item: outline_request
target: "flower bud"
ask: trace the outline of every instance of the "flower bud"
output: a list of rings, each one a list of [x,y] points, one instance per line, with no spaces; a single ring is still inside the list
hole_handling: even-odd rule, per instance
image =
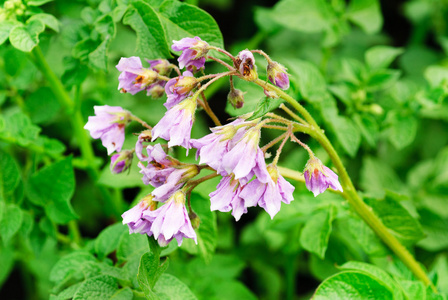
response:
[[[171,64],[168,60],[164,59],[159,59],[155,60],[147,60],[153,70],[157,71],[160,75],[167,75],[171,72],[172,68],[172,66]]]
[[[227,99],[232,106],[236,109],[242,108],[244,104],[244,94],[241,90],[232,88],[229,93],[227,97]]]
[[[198,165],[185,165],[180,168],[183,169],[184,169],[180,182],[185,182],[193,178],[198,174],[199,174],[199,170],[197,166]]]
[[[343,191],[342,187],[338,180],[338,176],[330,169],[322,164],[322,162],[317,158],[311,157],[308,161],[305,167],[304,172],[304,176],[307,189],[311,191],[316,196],[325,191],[329,187],[335,190]]]
[[[199,228],[200,224],[200,219],[196,213],[192,211],[190,211],[190,213],[188,215],[190,219],[191,224],[193,228],[195,230]]]
[[[270,81],[275,85],[280,88],[285,90],[289,88],[290,83],[289,82],[289,78],[287,73],[287,69],[282,65],[276,62],[272,61],[270,61],[267,67],[267,75]]]
[[[111,159],[110,169],[113,174],[118,174],[123,172],[127,170],[131,166],[133,157],[133,151],[127,150],[125,150],[113,155]]]
[[[235,62],[235,66],[239,71],[241,75],[243,75],[244,78],[249,81],[255,81],[258,77],[258,75],[256,69],[255,60],[253,54],[248,49],[241,51],[238,55]]]
[[[165,93],[165,87],[159,84],[154,84],[154,86],[149,89],[148,88],[147,95],[150,96],[155,99],[161,98]]]

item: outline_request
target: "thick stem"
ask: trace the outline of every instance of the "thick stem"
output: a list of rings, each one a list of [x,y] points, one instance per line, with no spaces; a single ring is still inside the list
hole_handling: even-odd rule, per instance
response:
[[[316,139],[327,152],[338,171],[344,191],[342,195],[357,213],[372,229],[376,234],[399,258],[414,274],[418,278],[433,289],[437,293],[435,286],[432,283],[423,269],[408,250],[391,234],[386,226],[382,222],[373,212],[371,208],[363,201],[357,192],[339,156],[326,136],[320,130],[316,130],[310,135]]]

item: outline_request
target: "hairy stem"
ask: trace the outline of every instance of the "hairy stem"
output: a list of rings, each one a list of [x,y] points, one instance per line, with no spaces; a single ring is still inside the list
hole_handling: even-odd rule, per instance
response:
[[[348,201],[350,205],[355,211],[372,229],[375,233],[397,256],[414,274],[418,278],[425,284],[430,286],[437,293],[436,289],[421,266],[407,249],[400,243],[396,237],[392,235],[382,221],[362,199],[357,192],[339,156],[331,143],[312,117],[304,107],[291,97],[276,87],[269,85],[268,88],[272,89],[281,96],[285,100],[293,106],[305,119],[311,125],[310,127],[297,124],[293,124],[296,131],[301,131],[308,134],[319,142],[329,155],[334,165],[338,171],[339,176],[343,190],[342,196]],[[267,83],[258,79],[256,83],[261,86],[265,87]]]

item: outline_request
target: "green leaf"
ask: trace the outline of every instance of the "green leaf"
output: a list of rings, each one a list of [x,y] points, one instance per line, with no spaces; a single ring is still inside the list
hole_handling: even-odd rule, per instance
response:
[[[414,116],[407,113],[396,111],[390,111],[387,117],[387,121],[390,125],[388,139],[393,144],[395,148],[399,150],[404,148],[409,145],[414,141],[417,132],[418,124],[418,120]]]
[[[29,22],[35,20],[41,21],[45,26],[55,31],[55,32],[59,32],[59,23],[58,19],[54,16],[50,14],[43,13],[39,13],[30,17],[27,22]]]
[[[64,60],[64,65],[65,69],[61,79],[64,84],[69,87],[80,85],[87,77],[89,73],[88,67],[84,64],[83,64],[78,60],[71,57],[65,57]]]
[[[393,280],[391,276],[381,269],[373,265],[361,262],[351,261],[341,266],[340,265],[340,269],[345,270],[352,270],[361,272],[371,276],[379,282],[386,286],[394,295],[393,300],[399,300],[403,299],[403,292],[397,282]]]
[[[312,1],[302,0],[282,0],[277,3],[270,14],[270,17],[276,22],[286,28],[303,32],[312,33],[325,31],[331,27],[332,19],[336,17],[329,4],[323,0],[316,0]]]
[[[207,264],[211,261],[216,248],[217,242],[217,222],[215,213],[210,210],[210,200],[206,198],[195,192],[193,192],[191,196],[192,207],[194,212],[198,215],[200,222],[199,228],[196,231],[198,241],[198,245],[195,245],[193,240],[189,239],[184,239],[182,247],[184,249],[189,248],[193,248],[193,251],[188,251],[192,253],[196,253],[196,248],[200,255],[205,261]]]
[[[385,195],[385,189],[391,190],[398,193],[405,193],[406,191],[404,186],[400,179],[392,168],[386,163],[378,159],[371,157],[366,156],[363,160],[361,171],[361,175],[360,184],[364,191],[368,193],[371,196],[378,198],[383,198]]]
[[[101,232],[98,236],[95,241],[95,250],[100,260],[104,259],[105,257],[117,249],[119,241],[123,233],[127,233],[127,226],[120,223],[118,223],[108,227]]]
[[[371,207],[376,215],[380,218],[383,223],[396,238],[406,245],[411,245],[423,238],[424,234],[420,223],[413,217],[409,213],[402,205],[387,195],[384,200],[378,200],[370,198],[366,198],[364,199],[367,205]]]
[[[401,71],[395,70],[378,70],[372,73],[371,73],[367,81],[367,85],[366,90],[370,92],[372,92],[385,89],[389,87],[390,87],[397,82],[401,74]]]
[[[265,114],[279,107],[280,104],[284,102],[281,98],[273,99],[274,98],[265,97],[258,102],[257,106],[254,111],[250,118],[246,119],[247,121],[256,119],[265,116]]]
[[[311,102],[317,102],[321,101],[327,93],[326,83],[324,78],[316,66],[309,62],[296,59],[290,59],[287,63],[289,73],[291,74],[291,80],[297,84],[303,98]]]
[[[330,121],[334,132],[339,142],[343,148],[346,152],[348,154],[353,158],[356,154],[360,145],[361,139],[361,135],[359,130],[357,126],[355,126],[354,122],[346,117],[342,116],[338,116]]]
[[[167,274],[163,274],[156,283],[155,288],[157,294],[160,300],[197,300],[197,298],[185,284],[177,278],[171,275]]]
[[[46,3],[54,1],[55,0],[30,0],[32,1],[27,1],[26,5],[27,4],[29,6],[40,6],[46,4]]]
[[[377,139],[378,139],[379,129],[377,122],[373,116],[366,114],[364,114],[360,115],[356,114],[352,117],[358,127],[360,131],[362,136],[365,140],[371,147],[375,147]]]
[[[12,28],[10,32],[9,37],[11,43],[15,48],[24,52],[29,52],[40,42],[38,37],[40,33],[44,31],[45,25],[41,21],[37,20],[31,20],[28,24],[24,25],[20,24]]]
[[[368,255],[373,256],[384,256],[389,253],[387,249],[369,226],[362,220],[358,217],[353,216],[349,218],[348,224],[349,224],[348,230],[351,234],[356,240],[362,248]]]
[[[124,289],[121,289],[116,292],[110,299],[111,300],[130,300],[134,299],[134,295],[132,291],[129,287],[125,287]]]
[[[27,194],[30,201],[37,205],[43,206],[48,217],[54,222],[60,224],[64,224],[77,217],[70,203],[70,200],[74,192],[75,186],[74,172],[71,157],[64,158],[65,159],[43,168],[31,176],[28,182]]]
[[[383,22],[379,1],[377,0],[351,0],[347,12],[347,18],[357,25],[367,33],[371,34],[379,32],[382,26]]]
[[[18,166],[13,157],[8,154],[4,152],[0,151],[0,170],[2,171],[0,174],[0,201],[15,190],[19,183],[20,179],[20,171]],[[1,221],[1,216],[0,219]]]
[[[13,204],[8,204],[5,209],[4,214],[0,222],[0,234],[2,238],[4,243],[7,244],[12,237],[17,233],[20,228],[22,224],[23,217],[23,213],[21,209],[17,205]]]
[[[235,280],[231,280],[227,281],[220,281],[215,283],[212,290],[216,291],[215,298],[212,299],[237,299],[254,300],[258,299],[250,290],[250,289],[240,282]],[[273,284],[270,281],[269,284]]]
[[[164,273],[167,268],[169,263],[167,258],[163,264],[159,266],[160,260],[158,253],[151,252],[145,253],[141,258],[138,273],[137,275],[140,286],[148,299],[156,299],[157,297],[154,291],[154,287],[158,280],[160,276]]]
[[[366,274],[354,271],[345,271],[328,278],[323,282],[319,286],[315,292],[313,300],[349,300],[353,299],[374,300],[378,299],[387,300],[394,300],[393,293],[388,289],[386,285],[376,280],[372,277]]]
[[[152,7],[142,1],[135,1],[129,8],[124,16],[123,20],[123,24],[131,26],[137,35],[137,43],[135,53],[136,55],[150,59],[159,58],[171,58],[171,56],[164,30],[161,22],[158,16]]]
[[[116,28],[115,23],[110,15],[104,15],[96,20],[94,24],[95,29],[100,33],[103,39],[110,38],[114,38],[116,33]]]
[[[4,115],[4,128],[0,131],[0,135],[17,144],[25,147],[37,139],[38,133],[40,132],[40,128],[31,123],[30,117],[21,112],[16,112],[12,114]]]
[[[11,22],[7,21],[1,21],[0,24],[0,45],[2,45],[8,38],[11,30],[14,26],[15,24]]]
[[[421,217],[420,221],[424,232],[426,236],[425,238],[418,242],[418,246],[424,249],[429,251],[434,252],[440,251],[448,247],[448,218],[444,218],[426,209],[421,209],[419,213]]]
[[[31,121],[36,124],[45,123],[51,121],[58,113],[61,107],[60,103],[59,103],[51,89],[48,87],[41,87],[33,92],[27,99],[25,103],[26,110],[28,110]]]
[[[129,234],[128,232],[124,232],[121,237],[119,243],[117,250],[117,258],[122,261],[128,261],[136,257],[140,258],[142,255],[148,251],[148,244],[147,240],[146,235],[136,234]]]
[[[91,66],[100,70],[107,71],[107,51],[110,40],[110,37],[107,37],[96,49],[88,54],[88,59]]]
[[[98,299],[110,299],[118,290],[118,285],[115,280],[115,279],[109,276],[103,275],[98,276],[86,279],[78,289],[74,295],[73,300]]]
[[[425,69],[424,74],[425,79],[426,79],[431,86],[431,87],[435,88],[439,86],[444,83],[446,84],[448,81],[448,68],[443,66],[429,66],[429,67]]]
[[[91,254],[85,251],[75,251],[61,258],[53,267],[50,273],[49,280],[57,284],[64,281],[69,277],[73,277],[81,279],[84,275],[82,273],[82,265],[88,262],[96,262],[95,257]]]
[[[404,52],[404,48],[398,48],[387,46],[375,46],[366,51],[365,55],[365,59],[368,66],[371,70],[384,69],[388,67],[392,62],[398,56]]]
[[[50,297],[51,300],[63,300],[72,299],[75,294],[77,290],[82,284],[82,282],[81,282],[74,284],[60,292],[54,299]]]
[[[165,28],[167,37],[168,44],[170,47],[173,40],[179,40],[186,37],[193,37],[198,36],[211,45],[222,48],[224,47],[222,34],[214,18],[209,14],[196,6],[173,0],[165,0],[159,8],[160,14],[159,16]]]
[[[332,223],[336,213],[334,205],[329,207],[329,208],[323,211],[320,211],[312,216],[305,224],[300,237],[300,242],[303,247],[307,250],[318,255],[322,260],[325,256],[325,252],[327,248],[329,239],[332,229]]]

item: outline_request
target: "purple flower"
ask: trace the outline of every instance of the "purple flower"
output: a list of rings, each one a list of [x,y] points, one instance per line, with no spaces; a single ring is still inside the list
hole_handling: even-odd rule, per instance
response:
[[[188,70],[194,72],[204,67],[207,54],[209,50],[209,44],[198,37],[192,38],[184,38],[179,41],[173,41],[172,49],[175,51],[182,51],[181,55],[178,59],[180,69],[182,69],[186,66]]]
[[[285,90],[289,88],[290,83],[289,82],[289,78],[287,73],[287,69],[282,65],[276,62],[272,61],[270,61],[267,67],[267,75],[270,81],[275,85],[280,88]]]
[[[277,167],[271,164],[267,167],[270,177],[268,182],[262,182],[257,178],[247,184],[240,193],[240,197],[244,199],[246,204],[253,206],[256,204],[265,209],[271,217],[272,220],[280,209],[281,202],[288,204],[294,199],[292,194],[295,188],[279,174]]]
[[[143,68],[141,61],[139,57],[134,57],[126,58],[122,57],[116,67],[121,73],[118,78],[119,80],[119,84],[118,89],[124,92],[128,92],[133,95],[145,89],[157,81],[158,72],[154,71],[156,70]]]
[[[211,129],[212,133],[200,139],[195,139],[190,141],[190,145],[198,150],[196,154],[196,158],[200,157],[200,164],[206,164],[216,170],[218,174],[225,176],[228,175],[222,166],[222,159],[225,154],[230,151],[233,147],[242,137],[245,131],[244,126],[238,129],[234,127],[243,123],[243,119],[238,119],[226,125],[215,127]]]
[[[252,81],[256,80],[258,77],[256,70],[255,60],[253,54],[248,49],[241,51],[238,55],[236,59],[235,65],[238,70],[239,70],[240,74],[244,76],[247,80]]]
[[[160,246],[165,247],[174,237],[177,241],[179,246],[182,244],[183,238],[190,238],[194,240],[197,245],[197,236],[191,224],[185,205],[185,193],[178,191],[170,197],[170,199],[161,207],[154,211],[147,210],[143,212],[143,217],[152,223],[151,227],[151,231],[154,235],[154,237],[158,242]]]
[[[182,76],[177,77],[172,79],[167,82],[165,89],[167,96],[167,100],[165,104],[164,104],[167,109],[171,108],[189,96],[192,89],[195,88],[198,82],[190,71],[185,71]]]
[[[223,155],[222,160],[222,168],[229,174],[233,173],[236,179],[240,180],[243,184],[247,183],[255,174],[262,182],[267,182],[268,175],[266,170],[263,151],[259,147],[258,145],[260,137],[260,129],[256,127],[252,127],[246,131],[241,139],[234,145],[232,149]]]
[[[149,195],[144,198],[135,206],[124,213],[122,215],[123,220],[123,224],[127,224],[129,228],[129,233],[135,233],[148,234],[149,237],[153,234],[150,230],[152,223],[146,219],[142,218],[144,212],[148,210],[151,211],[157,209],[157,202],[153,200],[153,196]]]
[[[132,163],[133,155],[133,151],[126,150],[116,154],[111,157],[111,161],[110,168],[112,173],[115,174],[121,173],[127,170],[128,170]]]
[[[149,162],[146,167],[141,161],[138,165],[141,169],[140,173],[143,173],[143,182],[148,185],[149,184],[156,188],[151,192],[158,200],[166,200],[176,191],[181,188],[186,181],[198,174],[198,168],[194,165],[181,165],[168,156],[166,154],[159,143],[154,146],[148,145],[147,148],[148,157],[144,160]]]
[[[232,214],[235,218],[236,222],[241,218],[242,214],[247,213],[247,207],[257,205],[252,203],[248,205],[243,198],[240,197],[240,194],[243,187],[238,180],[233,179],[233,176],[224,176],[221,180],[217,187],[217,190],[209,194],[211,203],[211,210],[213,211],[218,210],[222,212],[228,212],[232,210]]]
[[[148,156],[147,158],[146,154],[142,153],[144,148],[146,149],[146,145],[145,147],[143,146],[143,142],[150,142],[152,137],[151,132],[150,130],[143,130],[145,131],[141,132],[139,136],[135,147],[135,151],[136,155],[140,161],[148,161]]]
[[[191,148],[189,142],[190,141],[191,131],[194,119],[194,115],[196,108],[196,101],[191,98],[187,98],[174,106],[166,112],[163,118],[156,124],[152,130],[152,141],[156,140],[159,137],[169,141],[168,146],[170,147],[178,145],[182,146],[187,149]]]
[[[121,151],[122,146],[125,138],[125,126],[129,121],[129,113],[122,108],[105,105],[103,106],[94,106],[95,116],[90,116],[84,128],[90,131],[92,138],[96,139],[101,138],[103,146],[107,148],[108,156],[115,151]]]
[[[307,189],[314,193],[315,197],[321,193],[322,193],[329,187],[335,190],[343,191],[342,187],[338,180],[338,176],[330,169],[322,164],[319,158],[311,157],[308,161],[305,167],[304,174]]]

